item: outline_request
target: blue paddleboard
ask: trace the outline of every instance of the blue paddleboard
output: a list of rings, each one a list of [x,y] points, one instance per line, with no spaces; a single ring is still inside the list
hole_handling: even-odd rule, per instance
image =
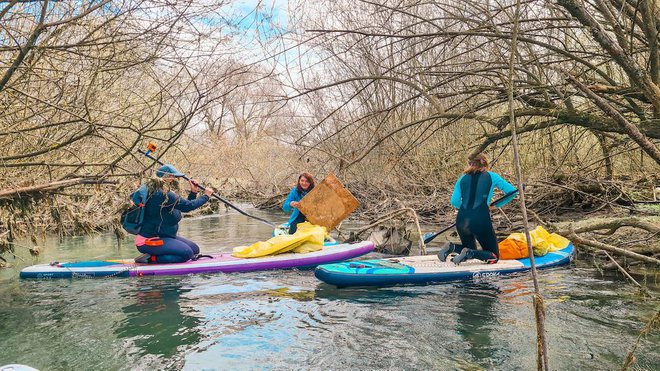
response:
[[[530,258],[511,260],[501,260],[495,264],[486,264],[478,260],[469,260],[458,265],[449,261],[441,262],[436,255],[428,255],[361,261],[354,261],[321,265],[315,269],[315,276],[322,281],[339,287],[360,286],[385,286],[419,284],[430,284],[451,281],[471,280],[498,276],[531,269]],[[570,244],[565,248],[548,254],[542,257],[534,257],[537,269],[548,268],[567,264],[574,258],[575,250],[574,245]]]

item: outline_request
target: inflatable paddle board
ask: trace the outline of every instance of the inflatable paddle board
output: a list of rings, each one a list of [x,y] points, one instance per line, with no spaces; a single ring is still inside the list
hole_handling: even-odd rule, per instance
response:
[[[449,260],[445,262],[441,262],[436,255],[427,255],[362,261],[356,261],[322,265],[316,268],[315,276],[322,281],[338,287],[361,286],[387,286],[413,284],[430,284],[450,281],[471,280],[498,276],[531,269],[529,258],[513,260],[501,260],[494,264],[486,264],[479,260],[469,260],[457,266]],[[574,258],[575,250],[573,245],[569,244],[566,248],[548,254],[542,257],[534,257],[537,269],[547,268],[567,264]]]
[[[292,253],[287,253],[256,258],[237,258],[228,253],[222,253],[210,254],[211,258],[201,258],[195,261],[172,264],[139,264],[130,259],[73,262],[63,263],[40,264],[24,268],[20,273],[20,278],[35,278],[39,279],[60,278],[115,277],[135,277],[159,275],[180,275],[221,272],[241,272],[308,267],[312,267],[322,264],[341,261],[357,257],[371,252],[374,248],[373,243],[367,241],[353,244],[340,244],[332,246],[326,246],[321,250],[304,254]]]

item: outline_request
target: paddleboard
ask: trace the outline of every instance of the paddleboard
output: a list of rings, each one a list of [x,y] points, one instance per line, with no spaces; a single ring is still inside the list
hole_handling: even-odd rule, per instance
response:
[[[24,268],[20,273],[20,278],[34,278],[38,279],[61,278],[112,277],[134,277],[164,275],[180,275],[221,272],[225,273],[310,267],[333,262],[337,262],[357,257],[371,252],[374,248],[373,243],[367,241],[353,244],[339,244],[331,246],[326,246],[321,250],[303,254],[291,253],[255,258],[237,258],[228,253],[221,253],[209,254],[213,258],[201,258],[195,261],[173,264],[139,264],[130,259],[73,262],[63,263],[56,262],[48,264],[40,264]]]
[[[321,265],[315,269],[315,276],[322,281],[339,287],[360,286],[387,286],[413,284],[428,284],[439,283],[448,281],[475,280],[499,276],[531,269],[530,259],[502,260],[495,264],[486,264],[479,260],[469,260],[458,265],[453,264],[449,259],[445,262],[441,262],[436,255],[428,255],[361,261],[355,261]],[[575,250],[573,245],[569,244],[566,248],[548,254],[542,257],[534,257],[537,269],[547,268],[567,264],[574,258]]]

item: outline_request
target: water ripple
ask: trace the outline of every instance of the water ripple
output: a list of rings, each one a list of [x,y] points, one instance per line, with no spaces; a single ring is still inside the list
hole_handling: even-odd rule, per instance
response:
[[[42,369],[64,370],[75,369],[185,369],[194,370],[233,369],[490,369],[523,370],[535,368],[535,327],[532,300],[533,286],[528,272],[483,281],[412,287],[338,289],[316,281],[311,270],[299,270],[131,279],[23,281],[16,279],[17,271],[4,271],[0,280],[0,364],[23,363]],[[604,278],[586,265],[540,271],[540,283],[545,301],[551,365],[553,369],[618,369],[647,319],[658,309],[659,301],[639,298],[625,281]],[[267,227],[229,211],[225,215],[183,220],[181,233],[199,242],[204,251],[227,251],[244,241],[244,236],[265,239],[271,234]],[[99,235],[86,238],[74,238],[64,243],[48,242],[42,261],[96,257],[135,256],[135,249],[128,242],[117,248],[111,235]],[[639,365],[653,370],[660,362],[658,347],[660,336],[656,331],[641,339],[637,353]],[[260,215],[275,220],[275,216],[256,211]]]

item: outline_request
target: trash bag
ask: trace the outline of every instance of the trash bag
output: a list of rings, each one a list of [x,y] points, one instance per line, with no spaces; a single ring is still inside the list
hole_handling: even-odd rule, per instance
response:
[[[380,226],[380,228],[370,233],[370,234],[367,240],[373,242],[376,251],[388,254],[399,255],[407,255],[411,252],[412,242],[410,238],[410,232],[405,228],[398,228],[393,226],[387,227]]]
[[[535,256],[544,256],[549,252],[561,250],[568,246],[570,241],[564,237],[555,233],[550,233],[541,226],[537,226],[534,230],[530,231],[530,236],[532,243],[533,251]],[[525,234],[523,233],[513,233],[500,243],[500,247],[504,241],[511,239],[517,242],[508,242],[505,244],[514,244],[518,245],[523,244],[526,250],[527,248]],[[502,257],[502,253],[500,250],[500,254]],[[499,257],[502,259],[507,259],[505,258]]]
[[[324,241],[327,232],[325,227],[314,225],[308,222],[298,224],[297,232],[292,235],[280,235],[273,237],[267,241],[260,241],[248,246],[242,246],[234,248],[232,256],[240,258],[252,258],[291,252],[303,253],[322,250]]]

